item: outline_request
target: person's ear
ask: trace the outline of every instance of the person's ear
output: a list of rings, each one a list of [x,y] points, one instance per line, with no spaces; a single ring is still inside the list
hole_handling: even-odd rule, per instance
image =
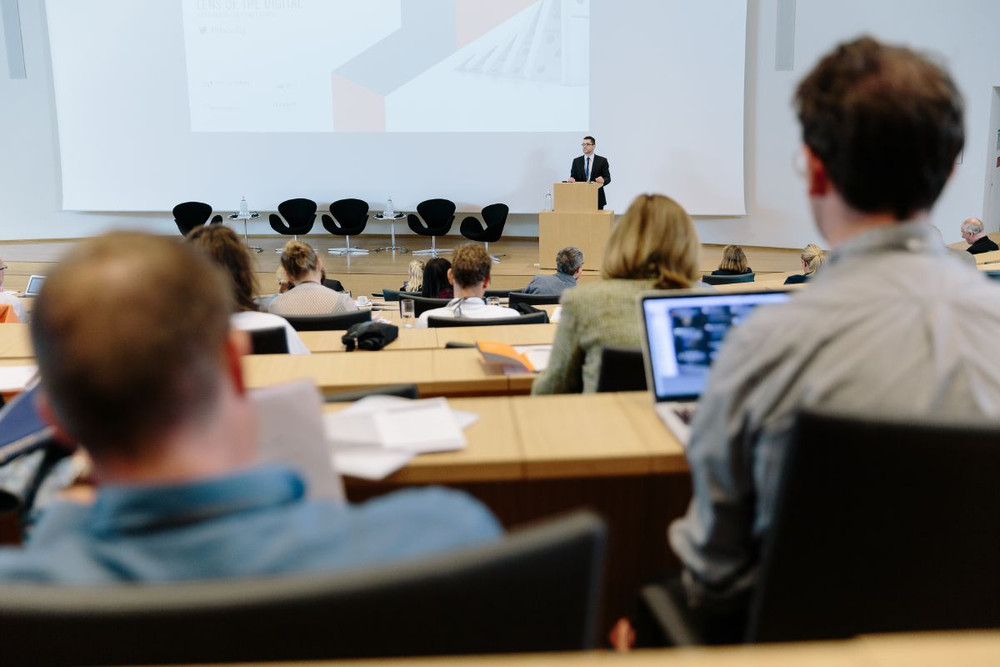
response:
[[[238,395],[244,395],[246,391],[242,367],[242,357],[251,353],[251,341],[250,336],[247,332],[234,329],[231,329],[225,343],[225,361],[227,373],[231,379]]]
[[[453,273],[451,268],[450,267],[447,271],[447,278],[449,283],[453,285],[454,285]]]
[[[491,277],[490,275],[487,275],[483,282],[483,286],[484,290],[487,289],[490,283]]]
[[[54,431],[52,437],[59,444],[69,448],[75,448],[78,443],[77,440],[68,433],[56,415],[47,394],[43,390],[39,389],[34,396],[34,406],[39,415],[44,423],[53,428]]]
[[[811,150],[808,146],[804,146],[804,150],[806,158],[806,176],[808,180],[808,194],[815,197],[824,196],[830,191],[831,185],[827,171],[825,166],[822,162]]]

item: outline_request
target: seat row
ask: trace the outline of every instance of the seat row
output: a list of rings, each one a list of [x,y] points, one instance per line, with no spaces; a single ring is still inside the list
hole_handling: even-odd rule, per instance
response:
[[[342,255],[368,254],[368,250],[351,246],[350,237],[360,234],[365,230],[370,216],[370,205],[361,199],[347,198],[329,204],[329,214],[322,214],[321,221],[324,228],[332,234],[345,237],[345,247],[328,249],[330,253]],[[455,220],[456,204],[448,199],[436,198],[419,202],[416,214],[406,215],[408,226],[414,233],[431,238],[431,248],[413,253],[435,256],[447,250],[436,248],[436,237],[448,234]],[[305,198],[294,198],[278,204],[278,213],[268,216],[273,231],[295,238],[309,233],[315,224],[318,208],[316,202]],[[461,235],[472,241],[485,243],[488,252],[490,243],[500,240],[509,212],[509,207],[501,202],[485,206],[481,211],[482,221],[472,215],[464,218],[460,227]],[[219,215],[212,216],[213,208],[204,202],[185,202],[174,207],[173,214],[179,231],[185,235],[198,225],[222,223],[223,218]],[[500,260],[492,256],[495,262]]]

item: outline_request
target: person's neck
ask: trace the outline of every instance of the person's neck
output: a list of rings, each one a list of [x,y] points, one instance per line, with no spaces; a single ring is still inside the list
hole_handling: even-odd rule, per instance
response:
[[[311,283],[322,284],[322,275],[318,270],[301,274],[295,281],[296,284]]]
[[[455,284],[453,287],[454,298],[467,298],[474,297],[483,298],[485,293],[485,285],[481,284],[469,287],[465,287]]]
[[[919,211],[906,220],[899,220],[890,212],[868,213],[860,212],[848,206],[838,198],[832,198],[814,205],[815,214],[824,237],[833,248],[859,235],[876,228],[915,222],[925,222],[927,218],[927,211]]]
[[[174,484],[224,476],[238,469],[248,467],[256,461],[256,424],[251,403],[246,395],[240,396],[227,385],[210,415],[198,421],[182,424],[162,436],[140,444],[142,456],[95,458],[94,469],[98,485],[115,484],[133,485]]]

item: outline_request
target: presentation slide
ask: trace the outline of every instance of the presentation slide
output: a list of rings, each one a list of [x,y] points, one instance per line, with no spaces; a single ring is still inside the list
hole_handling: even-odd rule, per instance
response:
[[[147,0],[46,0],[59,134],[64,209],[95,211],[165,211],[181,201],[204,200],[220,211],[234,210],[243,195],[255,209],[274,210],[286,198],[309,197],[323,206],[342,197],[360,197],[378,211],[390,196],[397,209],[413,210],[419,201],[440,196],[455,201],[461,211],[475,211],[492,202],[506,202],[514,213],[538,213],[553,182],[566,179],[584,134],[597,137],[597,153],[609,158],[613,181],[606,191],[610,208],[623,211],[634,196],[644,192],[668,193],[695,215],[743,215],[743,126],[746,0]]]

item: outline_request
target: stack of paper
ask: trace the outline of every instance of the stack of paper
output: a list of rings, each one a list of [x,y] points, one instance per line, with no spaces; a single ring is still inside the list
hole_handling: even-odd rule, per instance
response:
[[[452,410],[444,398],[413,400],[388,396],[371,396],[358,401],[345,410],[324,416],[326,435],[333,452],[334,467],[342,474],[368,479],[382,479],[405,465],[417,454],[461,449],[467,444],[461,430],[475,422],[479,417],[473,413]]]
[[[33,378],[37,371],[37,366],[33,365],[20,365],[16,366],[0,366],[0,392],[19,392],[25,389],[29,381]]]

